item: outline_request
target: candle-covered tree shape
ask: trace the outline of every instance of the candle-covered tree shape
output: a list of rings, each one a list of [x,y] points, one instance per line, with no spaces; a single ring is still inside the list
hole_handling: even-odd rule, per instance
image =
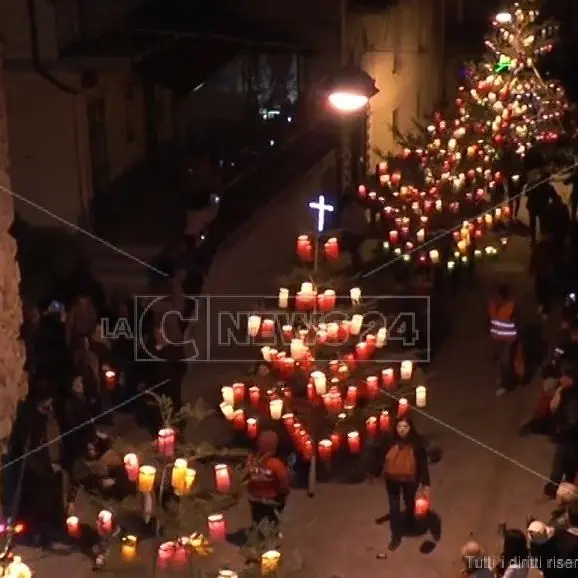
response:
[[[156,438],[137,445],[118,439],[107,452],[91,464],[79,464],[83,469],[90,465],[103,479],[103,483],[80,485],[89,499],[91,514],[85,514],[87,524],[94,520],[100,536],[104,538],[118,529],[127,537],[121,541],[120,553],[108,552],[104,558],[112,558],[107,564],[114,565],[119,553],[123,563],[143,559],[139,552],[141,546],[147,550],[144,560],[154,560],[155,568],[166,569],[190,568],[191,564],[198,565],[224,537],[226,532],[225,511],[237,502],[242,483],[247,451],[243,449],[218,449],[206,442],[191,443],[186,440],[186,427],[197,431],[202,422],[214,412],[201,401],[192,406],[187,404],[175,412],[170,398],[149,392],[147,396],[160,413],[162,422]],[[68,518],[69,534],[79,536],[79,520]],[[112,470],[105,465],[114,463]],[[153,540],[147,540],[152,532]]]

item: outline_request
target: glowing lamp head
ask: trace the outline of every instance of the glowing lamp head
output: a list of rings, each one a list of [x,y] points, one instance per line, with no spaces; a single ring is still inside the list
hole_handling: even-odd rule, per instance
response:
[[[512,15],[508,12],[499,12],[495,17],[495,21],[499,24],[506,24],[511,23],[513,18]]]
[[[367,105],[370,99],[365,95],[352,92],[338,91],[330,94],[329,97],[329,102],[332,107],[339,112],[347,113],[351,113],[359,111]]]

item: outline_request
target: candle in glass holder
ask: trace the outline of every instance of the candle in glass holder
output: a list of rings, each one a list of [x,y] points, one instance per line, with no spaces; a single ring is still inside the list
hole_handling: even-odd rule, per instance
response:
[[[379,388],[378,379],[376,376],[370,376],[366,378],[367,395],[371,400],[378,396],[379,392]]]
[[[430,250],[429,254],[429,258],[430,258],[432,264],[438,264],[440,261],[440,255],[438,250],[432,249],[434,250]]]
[[[304,262],[308,262],[312,259],[313,255],[313,249],[311,241],[307,235],[302,235],[297,238],[297,254],[299,259]]]
[[[233,387],[227,386],[221,388],[221,392],[223,401],[224,402],[230,405],[234,405],[235,401],[234,392]]]
[[[192,487],[196,479],[196,470],[192,468],[187,468],[185,479],[185,493],[187,493]]]
[[[339,324],[335,322],[331,322],[327,324],[327,331],[328,339],[332,341],[336,341],[338,339],[339,335]]]
[[[402,380],[410,380],[412,376],[413,368],[413,363],[410,361],[403,361],[401,364],[400,372],[400,376]]]
[[[376,417],[372,416],[366,419],[366,430],[368,437],[373,438],[376,436],[378,427],[378,421]]]
[[[291,357],[285,357],[280,360],[280,368],[283,374],[287,376],[292,376],[295,371],[295,360]]]
[[[408,413],[409,407],[409,403],[407,399],[405,398],[400,398],[398,404],[397,412],[397,416],[398,418],[402,417]]]
[[[235,430],[240,431],[244,430],[246,426],[245,419],[245,413],[243,409],[239,409],[234,411],[232,421],[233,426]]]
[[[327,382],[326,375],[321,371],[314,371],[311,375],[316,394],[321,395],[325,394],[327,390]]]
[[[226,464],[217,464],[214,466],[215,482],[216,489],[218,493],[224,494],[230,491],[231,487],[231,479],[229,469]]]
[[[271,550],[266,552],[261,555],[261,574],[265,576],[277,573],[281,557],[280,552],[275,550]]]
[[[340,447],[341,443],[341,437],[339,433],[335,432],[330,435],[330,440],[332,444],[332,450],[334,451]]]
[[[171,428],[164,428],[158,431],[158,438],[157,440],[159,453],[166,457],[170,457],[174,456],[175,450],[175,431]]]
[[[113,516],[111,512],[107,510],[101,510],[97,517],[97,530],[100,535],[109,535],[112,531],[113,521]]]
[[[326,330],[318,329],[316,333],[316,342],[321,345],[327,342],[328,340],[328,333]]]
[[[131,562],[135,560],[136,556],[137,541],[137,537],[133,535],[127,535],[122,538],[121,543],[121,556],[123,560],[127,562]]]
[[[283,422],[287,430],[290,432],[292,431],[292,428],[295,422],[294,414],[292,413],[287,413],[282,416],[282,418]]]
[[[304,354],[304,347],[305,349],[304,343],[302,339],[292,339],[290,346],[290,357],[296,360],[300,360]]]
[[[360,304],[361,296],[361,289],[357,287],[355,288],[350,289],[350,297],[352,305],[358,305]]]
[[[347,437],[348,447],[350,452],[355,454],[361,452],[361,445],[359,432],[355,431],[347,433]]]
[[[225,402],[222,402],[219,406],[223,415],[227,420],[228,421],[232,421],[234,416],[235,411],[233,405],[230,404]]]
[[[273,420],[277,420],[281,419],[282,414],[283,410],[283,399],[272,399],[269,403],[270,416]]]
[[[424,243],[425,239],[425,229],[421,228],[423,229],[419,229],[416,234],[416,239],[419,244]]]
[[[225,540],[226,536],[226,525],[223,514],[214,514],[209,516],[208,517],[208,524],[209,536],[212,541],[217,542],[221,542]]]
[[[138,484],[138,488],[140,492],[144,493],[148,493],[152,492],[154,485],[156,474],[156,468],[152,466],[144,465],[139,468]]]
[[[416,387],[415,391],[416,395],[416,407],[421,408],[425,408],[427,404],[427,391],[425,386],[421,385]]]
[[[354,385],[350,385],[347,389],[346,399],[346,403],[349,405],[354,405],[357,403],[358,395],[358,388]]]
[[[339,258],[339,247],[337,238],[331,237],[324,245],[324,249],[326,257],[331,261],[337,261]]]
[[[248,333],[250,337],[256,337],[259,333],[261,325],[261,317],[258,315],[251,315],[248,319]]]
[[[81,532],[80,527],[80,522],[78,516],[69,516],[66,521],[67,531],[68,535],[74,538],[78,538]]]
[[[265,338],[269,338],[273,337],[274,333],[274,321],[270,319],[264,319],[262,322],[260,331],[261,337]]]
[[[360,342],[356,344],[355,348],[358,359],[363,361],[369,359],[369,348],[367,343],[365,342]]]
[[[259,405],[260,401],[260,391],[259,387],[255,386],[252,386],[249,390],[249,396],[250,402],[253,406],[257,407]]]
[[[288,307],[289,295],[289,290],[285,288],[281,288],[280,290],[279,288],[278,303],[278,307],[281,309],[285,309]]]
[[[167,569],[173,560],[176,549],[174,542],[165,542],[159,546],[157,554],[157,563],[160,569]]]
[[[354,336],[356,336],[360,334],[363,322],[363,315],[359,314],[352,315],[351,323],[349,327],[349,333]]]
[[[385,327],[381,327],[383,328],[379,328],[376,335],[376,339],[375,344],[376,348],[382,348],[386,345],[387,341],[387,331]]]
[[[328,289],[323,292],[324,297],[324,301],[326,306],[328,310],[335,308],[336,302],[336,294],[334,290]]]
[[[124,456],[123,461],[126,473],[129,481],[134,482],[138,481],[139,463],[138,456],[133,453],[129,453]]]
[[[258,423],[256,418],[248,418],[246,421],[247,433],[250,439],[256,439],[258,434]]]
[[[308,383],[307,386],[307,399],[310,401],[314,401],[316,398],[316,391],[314,386],[313,383]]]
[[[233,391],[234,403],[236,404],[240,404],[244,401],[245,395],[245,384],[243,383],[238,382],[233,384],[232,389],[233,387]]]
[[[173,488],[178,495],[184,495],[186,486],[185,484],[186,476],[188,465],[186,459],[179,458],[174,462],[171,474],[171,484]]]
[[[389,240],[391,244],[397,244],[399,240],[399,232],[396,230],[390,230],[389,235]]]
[[[329,461],[332,455],[333,445],[330,439],[323,439],[318,444],[318,453],[321,459],[325,461]]]
[[[385,410],[381,412],[379,420],[379,429],[383,432],[389,431],[389,430],[391,423],[389,412]]]

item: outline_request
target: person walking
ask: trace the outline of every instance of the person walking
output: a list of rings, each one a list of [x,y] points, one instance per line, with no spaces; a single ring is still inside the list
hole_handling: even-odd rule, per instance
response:
[[[424,443],[411,420],[404,416],[397,421],[393,435],[386,448],[383,472],[389,505],[390,527],[391,535],[389,548],[392,552],[397,549],[401,543],[404,526],[404,520],[401,510],[401,504],[402,496],[406,508],[405,515],[407,526],[411,529],[415,521],[415,508],[416,496],[420,490],[428,497],[430,493],[430,479],[427,454]]]
[[[538,303],[538,312],[542,316],[543,320],[547,320],[551,312],[555,292],[554,288],[555,278],[556,250],[551,236],[544,234],[541,240],[533,249],[530,262],[530,271],[534,276],[534,284],[536,299]]]
[[[279,529],[280,517],[285,507],[287,498],[290,492],[290,485],[289,470],[286,463],[277,455],[279,442],[277,434],[269,429],[261,433],[257,441],[256,451],[250,454],[248,461],[248,476],[247,483],[248,497],[251,513],[252,529],[263,534],[263,524],[267,522],[278,535]]]
[[[513,347],[518,338],[518,327],[516,305],[507,286],[502,284],[498,286],[495,296],[489,301],[488,308],[490,335],[493,345],[493,356],[498,365],[499,374],[498,379],[498,388],[496,392],[498,396],[504,395],[512,385],[513,381],[512,370],[512,361]]]
[[[528,179],[523,191],[527,197],[527,207],[529,215],[529,221],[531,241],[532,245],[536,244],[538,225],[542,233],[544,214],[546,213],[549,202],[556,196],[556,192],[549,180],[549,174],[546,172],[542,173],[537,170],[532,170],[528,175]]]

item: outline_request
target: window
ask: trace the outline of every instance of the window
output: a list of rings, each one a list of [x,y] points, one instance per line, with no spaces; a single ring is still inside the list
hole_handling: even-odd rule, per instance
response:
[[[135,139],[135,117],[136,107],[134,91],[134,85],[132,83],[126,88],[125,95],[125,115],[126,143],[132,143]]]

